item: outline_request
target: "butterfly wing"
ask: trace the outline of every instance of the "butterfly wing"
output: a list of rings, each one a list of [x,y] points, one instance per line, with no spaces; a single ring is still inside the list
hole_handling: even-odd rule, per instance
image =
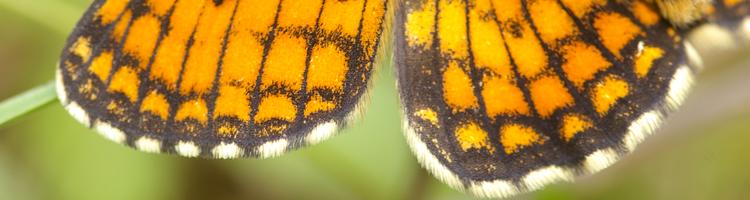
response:
[[[69,39],[58,67],[58,94],[66,108],[75,118],[113,141],[126,144],[145,151],[174,153],[184,156],[228,158],[245,156],[266,157],[278,155],[292,148],[319,142],[329,137],[359,111],[373,71],[373,61],[380,39],[387,2],[377,0],[339,1],[284,1],[224,0],[220,1],[156,0],[97,0],[91,6],[76,27]]]
[[[692,29],[685,31],[690,40],[706,40],[716,47],[707,47],[716,52],[710,52],[715,54],[726,53],[726,49],[721,48],[736,48],[746,44],[750,39],[750,1],[744,0],[716,0],[708,7],[708,14],[703,22],[696,25]],[[702,42],[695,42],[697,46]],[[702,51],[704,48],[700,48]]]
[[[442,0],[408,0],[403,2],[396,18],[396,59],[399,89],[405,117],[406,137],[423,166],[452,187],[485,197],[505,197],[521,192],[531,191],[553,182],[570,180],[579,175],[594,173],[608,166],[635,148],[638,143],[653,132],[668,111],[676,108],[684,98],[692,80],[694,68],[687,59],[690,46],[683,43],[681,35],[668,24],[652,6],[641,1],[497,0],[458,1]]]

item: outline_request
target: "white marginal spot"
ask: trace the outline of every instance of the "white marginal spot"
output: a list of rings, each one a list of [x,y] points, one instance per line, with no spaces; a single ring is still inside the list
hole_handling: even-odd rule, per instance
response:
[[[632,152],[646,137],[652,134],[660,125],[664,118],[658,110],[653,110],[643,114],[636,120],[632,123],[628,129],[628,132],[623,139],[623,143],[628,150]],[[694,78],[691,69],[683,65],[676,70],[671,80],[665,101],[667,108],[673,110],[678,108],[685,99],[691,87]]]
[[[592,174],[600,171],[608,167],[614,163],[618,160],[618,155],[616,151],[611,148],[601,149],[594,152],[588,155],[583,162],[583,166],[587,173],[592,173]]]
[[[479,196],[491,198],[504,198],[519,193],[518,188],[510,182],[501,180],[497,180],[495,181],[485,181],[477,183],[471,183],[469,190],[472,194]]]
[[[574,178],[574,174],[572,171],[562,167],[552,165],[547,167],[535,170],[525,175],[522,180],[528,190],[531,191],[539,189],[549,184],[564,181],[571,182]]]
[[[148,136],[144,136],[135,141],[135,147],[139,150],[146,152],[157,153],[161,152],[161,143],[159,140],[147,137]]]
[[[731,49],[736,47],[736,42],[731,31],[727,30],[716,24],[706,24],[695,28],[690,31],[689,36],[689,40],[694,42],[701,50],[705,50],[710,51],[718,49]]]
[[[691,66],[696,68],[700,70],[704,68],[703,60],[702,58],[691,42],[687,41],[684,42],[684,47],[686,51],[686,55],[689,63]]]
[[[652,134],[661,123],[663,119],[659,112],[660,111],[652,110],[654,111],[647,112],[642,115],[635,121],[631,125],[628,129],[628,133],[624,136],[623,142],[625,146],[628,150],[632,152],[637,146],[640,143],[648,136]]]
[[[331,122],[324,123],[319,125],[312,130],[305,139],[306,143],[312,145],[312,144],[316,144],[328,139],[333,136],[333,134],[337,131],[338,127],[338,125],[333,121],[329,121]]]
[[[741,36],[746,42],[750,42],[750,17],[744,17],[742,21],[740,27],[741,30],[740,31]]]
[[[64,108],[66,108],[72,117],[87,127],[90,127],[90,124],[89,117],[85,110],[84,110],[75,102],[71,102]]]
[[[221,142],[220,144],[216,146],[212,149],[212,153],[215,158],[224,159],[238,158],[244,155],[244,150],[241,148],[235,143],[229,143]]]
[[[418,161],[438,179],[447,184],[453,188],[457,190],[464,191],[464,186],[462,182],[458,176],[451,171],[438,160],[430,151],[427,147],[425,143],[423,143],[413,128],[409,126],[408,117],[404,117],[403,127],[407,130],[404,131],[406,139],[412,150]]]
[[[283,154],[286,150],[288,146],[288,141],[285,139],[280,139],[275,141],[267,142],[257,148],[258,155],[262,158],[266,158],[275,157]]]
[[[109,124],[108,123],[97,120],[94,124],[94,128],[99,134],[108,139],[117,143],[122,143],[124,142],[126,138],[126,134],[124,132],[117,128],[113,127]]]
[[[56,84],[55,85],[56,93],[60,102],[64,105],[68,104],[67,94],[64,87],[63,78],[61,70],[60,71],[59,66],[56,70],[56,76],[55,80]]]
[[[192,142],[188,141],[179,141],[177,145],[176,144],[174,148],[178,155],[186,157],[196,157],[201,154],[200,153],[201,151],[199,147]]]
[[[694,78],[692,73],[690,69],[686,66],[680,66],[676,71],[669,85],[669,90],[667,94],[666,102],[670,109],[677,109],[682,103],[686,97],[691,87]]]

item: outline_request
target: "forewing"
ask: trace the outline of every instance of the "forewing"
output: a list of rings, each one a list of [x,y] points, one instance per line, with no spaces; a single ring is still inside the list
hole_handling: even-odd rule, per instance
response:
[[[58,70],[58,93],[67,110],[77,119],[110,139],[145,151],[174,153],[184,156],[228,158],[245,156],[264,157],[279,155],[287,150],[327,139],[361,108],[373,70],[373,60],[379,43],[387,3],[381,0],[328,1],[258,0],[97,0],[92,4],[71,35],[61,57]]]
[[[674,109],[683,101],[692,79],[695,68],[688,61],[686,52],[690,47],[684,44],[680,33],[671,27],[652,6],[642,1],[496,0],[458,1],[454,0],[406,0],[396,18],[396,61],[407,139],[421,163],[440,179],[455,188],[486,197],[503,197],[536,189],[553,182],[571,180],[576,176],[599,171],[633,150],[640,141],[653,132],[668,111]]]

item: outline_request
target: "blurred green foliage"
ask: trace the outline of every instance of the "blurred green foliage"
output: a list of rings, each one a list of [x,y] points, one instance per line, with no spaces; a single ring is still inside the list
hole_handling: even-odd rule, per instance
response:
[[[0,199],[59,199],[63,200],[110,199],[383,199],[471,199],[471,197],[455,191],[437,181],[420,168],[407,146],[401,132],[397,97],[392,66],[380,66],[370,106],[362,120],[336,137],[319,145],[295,151],[278,158],[262,160],[253,159],[221,160],[187,159],[174,156],[142,153],[110,142],[74,121],[57,102],[0,127]],[[681,133],[666,134],[648,142],[639,151],[598,175],[583,178],[574,183],[557,184],[538,192],[519,196],[523,199],[743,199],[750,194],[750,144],[750,105],[718,118],[677,129]],[[0,0],[0,99],[4,99],[52,79],[57,59],[68,33],[88,5],[88,0]]]

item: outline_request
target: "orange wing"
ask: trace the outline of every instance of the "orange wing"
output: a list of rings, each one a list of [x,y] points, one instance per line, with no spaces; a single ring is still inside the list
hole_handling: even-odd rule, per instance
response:
[[[689,46],[683,43],[682,36],[645,1],[503,0],[452,1],[448,0],[406,0],[396,18],[396,37],[399,89],[404,109],[407,140],[423,165],[440,179],[455,188],[486,197],[505,197],[521,192],[534,190],[553,182],[572,179],[576,176],[601,170],[632,150],[646,136],[652,133],[667,112],[680,104],[689,88],[694,69],[687,59]]]
[[[382,0],[329,1],[321,0],[304,1],[228,0],[219,1],[165,0],[96,0],[84,16],[71,36],[62,57],[58,71],[59,95],[63,103],[73,116],[110,139],[146,151],[176,153],[180,155],[226,158],[246,156],[268,157],[278,155],[289,149],[321,141],[329,137],[360,109],[369,83],[385,17],[386,2]]]

